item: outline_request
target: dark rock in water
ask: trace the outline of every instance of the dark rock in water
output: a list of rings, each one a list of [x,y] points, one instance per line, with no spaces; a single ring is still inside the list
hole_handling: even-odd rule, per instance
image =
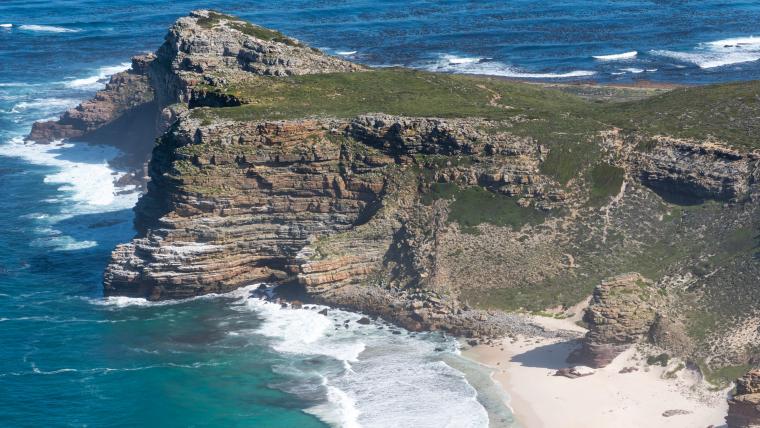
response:
[[[358,324],[367,325],[371,323],[371,320],[367,317],[362,317],[356,321]]]
[[[288,303],[284,302],[282,303],[281,304],[281,308],[288,308]]]
[[[328,313],[328,309],[325,308],[325,309],[320,310],[318,313],[322,315],[325,315],[325,317]]]
[[[467,339],[467,344],[474,347],[475,346],[479,345],[479,340],[475,339],[469,339],[468,341]]]
[[[635,372],[639,370],[637,367],[625,367],[620,370],[619,371],[620,374],[625,374]]]
[[[317,358],[310,358],[305,360],[304,361],[304,362],[310,365],[320,365],[324,362]]]
[[[121,220],[111,219],[113,220],[104,220],[93,223],[87,227],[91,229],[109,227],[118,224],[122,223],[125,221]]]
[[[294,309],[302,309],[303,305],[302,302],[298,301],[299,300],[294,300],[293,302],[292,300],[291,307]]]
[[[402,334],[401,331],[395,330],[390,331],[393,333],[391,334],[398,335]]]

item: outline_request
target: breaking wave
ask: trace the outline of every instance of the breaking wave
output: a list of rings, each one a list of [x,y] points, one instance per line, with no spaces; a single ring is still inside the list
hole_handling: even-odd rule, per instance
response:
[[[57,26],[40,25],[31,24],[27,25],[21,25],[17,27],[21,30],[36,32],[66,33],[75,33],[81,31],[78,29],[74,29]]]
[[[122,188],[116,186],[114,182],[124,174],[114,170],[108,165],[108,161],[116,157],[119,152],[116,148],[79,143],[62,143],[40,144],[24,142],[21,137],[16,137],[4,144],[0,145],[0,155],[19,158],[33,164],[54,167],[57,171],[47,175],[43,182],[58,186],[58,190],[64,193],[77,204],[71,207],[72,212],[87,213],[114,211],[131,208],[139,197],[136,192],[124,193]]]
[[[596,71],[586,70],[575,70],[564,72],[545,73],[531,72],[518,69],[499,61],[495,61],[490,58],[470,57],[464,57],[453,55],[445,54],[440,56],[435,62],[420,65],[421,68],[431,71],[456,73],[465,74],[488,75],[529,79],[561,79],[587,77],[595,75]]]
[[[760,37],[748,36],[750,37],[742,37],[723,39],[709,42],[701,43],[691,50],[686,52],[667,50],[654,50],[650,52],[651,54],[676,60],[682,62],[693,64],[703,69],[708,69],[726,66],[736,64],[756,61],[760,60]]]
[[[616,61],[633,59],[637,57],[638,53],[637,51],[631,51],[629,52],[621,53],[617,54],[601,55],[597,55],[593,56],[594,59],[602,61]]]
[[[360,314],[313,305],[310,309],[291,309],[259,298],[243,296],[238,310],[251,310],[263,319],[261,326],[248,334],[266,336],[270,341],[270,347],[282,355],[292,355],[296,361],[314,361],[302,369],[295,365],[287,365],[279,369],[300,380],[282,389],[298,395],[315,395],[315,387],[323,400],[306,410],[329,424],[346,428],[400,426],[431,427],[453,426],[467,428],[484,427],[488,425],[488,414],[477,398],[477,393],[460,372],[440,360],[441,353],[452,355],[457,346],[456,341],[429,333],[412,334],[380,321],[374,321],[367,325],[359,324]],[[310,388],[303,386],[306,379],[317,385]],[[318,376],[314,379],[314,370],[319,370]],[[319,312],[328,308],[327,315]]]
[[[131,62],[124,62],[117,65],[100,67],[97,71],[97,73],[93,75],[64,82],[66,87],[74,89],[90,90],[103,88],[111,75],[127,70],[131,67]]]

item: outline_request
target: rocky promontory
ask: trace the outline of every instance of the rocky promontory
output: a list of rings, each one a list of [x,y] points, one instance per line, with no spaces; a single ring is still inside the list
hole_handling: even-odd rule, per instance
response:
[[[135,208],[136,238],[115,248],[104,276],[105,293],[159,299],[181,298],[225,291],[258,282],[277,285],[302,299],[363,311],[415,329],[441,329],[472,336],[500,335],[515,328],[511,312],[566,314],[593,291],[594,299],[585,317],[590,330],[577,357],[601,367],[630,345],[647,338],[654,322],[653,340],[673,353],[702,362],[705,372],[745,364],[756,356],[757,260],[759,167],[754,119],[760,112],[758,82],[680,89],[628,102],[590,101],[556,89],[493,78],[432,73],[401,68],[371,68],[330,56],[298,40],[229,15],[203,10],[177,20],[155,53],[134,58],[131,70],[113,76],[105,89],[55,122],[36,123],[29,138],[41,142],[67,138],[115,145],[141,162],[149,157],[147,190]]]
[[[199,10],[179,19],[169,30],[164,42],[155,53],[134,57],[130,69],[112,76],[104,89],[98,92],[94,98],[69,110],[58,120],[35,123],[27,140],[44,143],[65,138],[116,146],[139,162],[146,161],[153,147],[155,138],[163,134],[186,108],[202,105],[224,106],[241,104],[235,97],[216,97],[204,90],[220,82],[233,83],[252,75],[283,76],[316,73],[362,71],[365,67],[326,55],[278,32],[259,27],[234,17],[206,10]]]

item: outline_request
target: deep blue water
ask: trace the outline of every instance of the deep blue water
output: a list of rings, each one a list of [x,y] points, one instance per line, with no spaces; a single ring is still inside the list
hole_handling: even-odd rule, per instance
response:
[[[485,414],[472,389],[455,367],[468,371],[452,352],[435,348],[454,349],[454,343],[438,335],[391,335],[387,325],[341,326],[356,315],[334,311],[327,318],[310,311],[284,310],[247,297],[246,293],[161,305],[130,299],[102,299],[101,274],[114,245],[132,238],[131,209],[137,194],[116,194],[107,160],[116,155],[112,149],[76,144],[43,146],[25,145],[21,140],[35,120],[53,117],[94,93],[131,55],[156,49],[169,24],[190,9],[209,6],[209,2],[189,1],[4,0],[0,5],[0,24],[12,24],[12,28],[0,28],[0,426],[120,426],[319,427],[328,424],[339,426],[484,426]],[[637,79],[698,84],[760,77],[760,6],[757,2],[683,1],[371,1],[288,1],[215,1],[213,7],[283,31],[318,47],[371,65],[404,65],[448,72],[496,74],[517,77],[630,82]]]

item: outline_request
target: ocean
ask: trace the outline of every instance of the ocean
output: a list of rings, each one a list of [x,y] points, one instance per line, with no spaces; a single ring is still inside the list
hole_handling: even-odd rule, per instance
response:
[[[401,65],[442,72],[488,74],[525,79],[632,83],[638,81],[696,84],[760,78],[760,6],[757,2],[578,1],[382,1],[186,1],[4,0],[0,5],[0,427],[324,427],[485,427],[514,425],[507,409],[495,404],[501,397],[489,387],[487,371],[459,357],[455,340],[438,333],[409,333],[378,321],[366,326],[355,322],[361,315],[330,309],[326,317],[315,310],[291,310],[250,296],[250,289],[183,301],[154,303],[128,298],[103,298],[100,280],[112,248],[134,236],[131,208],[139,196],[132,188],[116,188],[112,183],[121,173],[107,163],[119,153],[113,148],[78,143],[33,145],[22,142],[34,121],[52,118],[94,94],[112,74],[127,67],[130,56],[157,49],[169,24],[192,9],[209,6],[282,31],[333,54],[375,66]]]

